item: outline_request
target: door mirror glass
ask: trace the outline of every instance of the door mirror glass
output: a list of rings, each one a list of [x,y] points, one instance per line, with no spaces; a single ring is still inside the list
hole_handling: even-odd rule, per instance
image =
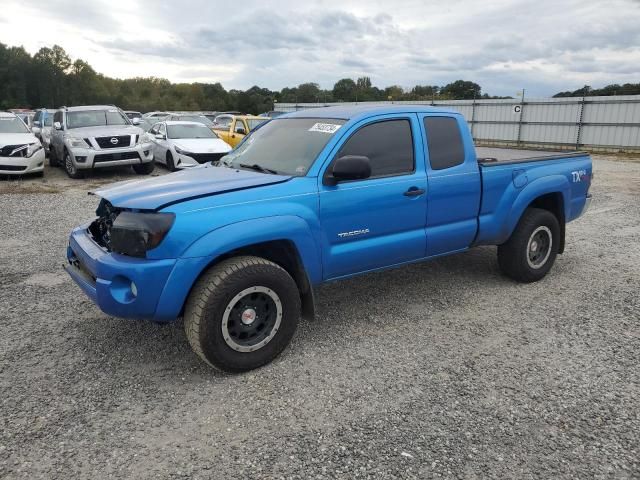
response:
[[[60,122],[54,122],[54,128],[57,130],[62,130],[62,126]]]
[[[348,155],[338,158],[335,162],[332,169],[332,175],[333,181],[328,182],[335,185],[338,181],[349,180],[356,180],[369,178],[371,175],[371,168],[370,159],[366,156]],[[329,176],[327,180],[332,179]]]

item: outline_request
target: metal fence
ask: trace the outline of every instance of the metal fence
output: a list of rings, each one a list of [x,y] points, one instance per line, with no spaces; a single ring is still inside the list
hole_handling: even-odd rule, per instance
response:
[[[545,148],[640,153],[640,95],[623,96],[598,96],[528,99],[419,101],[391,102],[291,103],[276,104],[276,111],[290,111],[336,105],[422,104],[452,109],[462,113],[466,118],[476,143],[484,145],[499,145],[529,148]]]

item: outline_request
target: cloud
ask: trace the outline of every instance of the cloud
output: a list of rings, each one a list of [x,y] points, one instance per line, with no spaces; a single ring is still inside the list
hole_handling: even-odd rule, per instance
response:
[[[72,56],[86,59],[101,73],[121,77],[145,75],[163,77],[176,81],[221,81],[226,88],[247,88],[255,84],[274,89],[311,81],[329,89],[339,78],[369,75],[376,86],[398,84],[408,88],[416,84],[444,84],[460,78],[476,81],[488,93],[510,95],[522,87],[533,95],[550,95],[560,90],[575,89],[587,83],[593,85],[640,81],[640,2],[633,0],[610,0],[606,2],[585,2],[581,0],[492,0],[453,0],[445,5],[415,0],[406,0],[401,8],[387,9],[388,5],[362,0],[331,0],[303,4],[290,0],[273,0],[267,9],[259,0],[245,0],[240,8],[229,8],[208,0],[192,0],[188,2],[166,2],[111,0],[48,0],[47,8],[19,0],[3,0],[4,23],[0,36],[2,42],[14,45],[19,38],[30,52],[55,42],[63,46]],[[21,35],[25,23],[31,24],[29,36]]]

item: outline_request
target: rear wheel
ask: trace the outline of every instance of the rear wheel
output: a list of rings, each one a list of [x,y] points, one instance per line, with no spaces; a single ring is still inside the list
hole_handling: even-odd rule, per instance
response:
[[[155,165],[153,161],[149,162],[140,164],[136,164],[132,165],[133,169],[134,170],[136,174],[143,175],[147,175],[153,172],[155,167]]]
[[[208,364],[223,371],[234,372],[246,371],[262,366],[277,357],[289,343],[297,327],[300,314],[300,296],[295,280],[282,268],[274,263],[259,257],[243,256],[226,260],[213,267],[200,278],[194,287],[186,303],[184,322],[187,337],[194,351]]]
[[[68,176],[73,179],[79,179],[83,177],[83,175],[81,171],[77,169],[69,152],[65,150],[64,155],[64,164],[65,170]]]
[[[526,283],[534,282],[543,278],[551,268],[557,255],[559,247],[560,229],[557,217],[547,210],[535,208],[530,208],[525,211],[516,228],[508,241],[498,247],[498,260],[501,270],[508,276],[518,281]]]

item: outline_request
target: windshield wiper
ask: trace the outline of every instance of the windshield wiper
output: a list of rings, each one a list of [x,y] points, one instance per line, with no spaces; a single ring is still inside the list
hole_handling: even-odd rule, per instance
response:
[[[275,170],[264,167],[258,164],[248,164],[240,163],[238,166],[242,168],[245,168],[254,170],[262,173],[277,174],[279,173]]]

